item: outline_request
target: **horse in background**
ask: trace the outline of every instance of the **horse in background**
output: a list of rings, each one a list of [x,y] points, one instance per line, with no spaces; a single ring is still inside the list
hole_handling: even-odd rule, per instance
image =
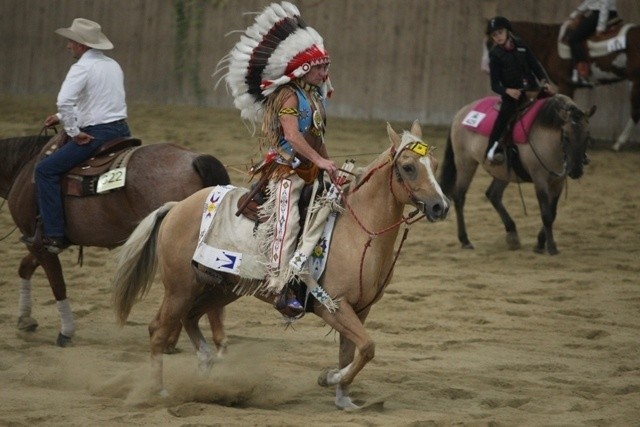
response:
[[[171,143],[160,143],[141,146],[131,150],[126,168],[126,186],[100,195],[81,197],[67,195],[64,199],[66,223],[65,237],[74,245],[113,248],[122,244],[138,224],[146,215],[166,202],[181,200],[204,187],[231,182],[223,163],[211,155],[197,153]],[[56,137],[41,135],[0,139],[0,197],[6,199],[13,220],[23,236],[33,236],[36,232],[37,208],[33,178],[35,166],[43,151],[48,150]],[[20,293],[18,327],[21,331],[33,332],[39,324],[31,316],[31,278],[38,266],[43,267],[56,301],[67,300],[67,291],[59,256],[35,245],[28,245],[29,253],[22,259],[18,271],[20,279]],[[75,327],[72,310],[63,310],[59,307],[62,328],[55,343],[63,348],[70,343]]]
[[[394,245],[401,226],[420,219],[403,216],[405,205],[411,205],[430,221],[443,220],[447,215],[449,203],[438,185],[435,175],[437,164],[429,146],[421,141],[421,127],[415,122],[410,131],[398,136],[389,125],[387,129],[392,145],[360,173],[342,194],[344,210],[336,219],[324,273],[318,280],[329,297],[338,307],[329,308],[311,296],[309,309],[340,334],[339,367],[322,373],[317,381],[323,386],[336,385],[335,404],[340,409],[357,409],[349,396],[349,387],[356,376],[374,356],[375,344],[363,325],[373,305],[382,297],[391,278],[402,243],[394,256]],[[222,320],[222,308],[240,297],[234,287],[247,278],[228,272],[219,272],[214,280],[191,264],[200,239],[200,227],[204,205],[206,211],[224,212],[230,208],[229,217],[233,217],[237,198],[248,190],[236,188],[230,191],[215,208],[207,209],[206,200],[213,198],[211,189],[205,189],[178,203],[166,204],[145,218],[120,250],[113,289],[114,305],[119,323],[124,324],[136,300],[145,295],[149,289],[159,265],[165,289],[164,298],[155,318],[149,325],[152,362],[157,391],[164,392],[162,365],[163,351],[181,322],[197,353],[201,370],[209,370],[214,362],[214,356],[197,323],[204,313],[217,314],[219,321],[213,335],[218,351],[225,341]],[[242,216],[223,229],[234,227],[234,242],[243,242],[242,254],[251,253],[258,247],[262,226]],[[257,291],[253,295],[272,303],[273,295]],[[220,229],[213,235],[219,243],[224,231]],[[244,255],[241,266],[248,259]]]
[[[525,143],[517,145],[517,153],[512,154],[507,150],[507,158],[515,160],[499,165],[492,164],[484,158],[489,137],[471,130],[463,124],[475,113],[476,101],[465,106],[456,113],[451,126],[439,180],[442,190],[453,200],[456,213],[458,238],[463,248],[474,249],[467,234],[464,216],[464,206],[467,192],[478,166],[482,166],[493,178],[485,194],[498,213],[505,227],[508,248],[514,250],[520,248],[520,242],[515,223],[502,203],[503,193],[510,182],[533,182],[539,204],[542,224],[534,251],[541,254],[546,249],[551,256],[559,253],[553,235],[553,223],[556,217],[558,201],[567,178],[578,179],[583,175],[583,166],[589,138],[588,118],[595,113],[595,106],[586,112],[579,109],[569,97],[560,94],[538,101],[543,103],[527,134]]]
[[[629,81],[631,85],[630,96],[630,110],[631,116],[612,147],[613,151],[619,151],[628,140],[634,127],[640,120],[640,26],[629,26],[624,38],[620,41],[608,43],[613,46],[617,43],[624,43],[625,49],[598,56],[591,56],[590,64],[592,76],[595,85],[605,85],[625,81]],[[546,70],[553,83],[557,85],[558,92],[573,98],[576,87],[571,81],[572,65],[567,45],[563,45],[562,49],[563,53],[561,58],[558,41],[562,26],[561,24],[547,24],[522,21],[512,21],[513,32],[526,43]],[[483,45],[483,56],[481,68],[488,73],[488,48],[492,41],[488,40]],[[607,41],[598,42],[606,49]]]

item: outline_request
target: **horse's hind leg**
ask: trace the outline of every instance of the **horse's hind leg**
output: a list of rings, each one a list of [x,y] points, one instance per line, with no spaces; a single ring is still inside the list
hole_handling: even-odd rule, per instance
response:
[[[165,290],[165,295],[160,308],[157,313],[154,319],[149,325],[150,344],[152,368],[152,375],[156,382],[154,389],[162,395],[166,395],[166,391],[163,384],[163,355],[168,344],[170,338],[175,331],[181,324],[181,313],[185,311],[183,308],[187,303],[183,300],[179,300],[175,298]]]
[[[459,240],[463,249],[475,249],[470,241],[467,234],[464,215],[464,208],[466,200],[466,194],[469,188],[472,179],[478,167],[478,163],[471,158],[464,162],[456,162],[456,181],[451,193],[451,197],[454,203],[456,214],[457,232]]]
[[[212,333],[213,342],[216,346],[218,358],[225,355],[227,351],[227,339],[226,334],[224,328],[224,307],[217,307],[213,309],[208,311],[207,315]]]
[[[26,332],[31,332],[35,331],[38,325],[37,321],[31,317],[32,311],[31,284],[31,279],[36,268],[40,265],[36,258],[33,254],[29,253],[21,260],[18,272],[20,279],[19,302],[19,310],[17,326],[19,330]]]
[[[508,184],[508,182],[500,180],[494,178],[485,193],[486,196],[489,200],[494,208],[498,213],[504,225],[506,233],[506,239],[507,245],[510,250],[515,250],[521,247],[516,225],[506,209],[502,201],[504,192]]]

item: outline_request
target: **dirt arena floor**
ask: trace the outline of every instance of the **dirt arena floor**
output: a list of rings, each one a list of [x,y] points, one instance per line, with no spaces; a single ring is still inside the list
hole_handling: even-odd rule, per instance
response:
[[[125,327],[117,328],[111,302],[110,282],[115,264],[115,252],[97,248],[85,248],[84,266],[77,265],[78,248],[72,248],[61,255],[77,329],[73,346],[64,349],[53,346],[60,327],[56,305],[43,272],[39,269],[33,280],[33,316],[41,324],[34,333],[20,333],[16,327],[18,304],[18,263],[26,251],[16,230],[0,242],[0,426],[109,426],[124,425],[203,426],[323,425],[342,426],[640,426],[640,193],[639,188],[640,150],[632,149],[619,153],[597,148],[583,178],[569,182],[568,195],[562,197],[554,230],[560,253],[554,257],[532,253],[540,222],[533,186],[527,185],[509,187],[504,198],[519,228],[523,249],[509,252],[500,220],[483,194],[490,178],[480,170],[468,195],[466,215],[469,234],[476,250],[462,250],[456,238],[454,211],[443,223],[414,223],[385,297],[372,310],[366,325],[377,345],[375,359],[356,377],[351,396],[364,407],[358,412],[342,412],[333,407],[334,390],[322,388],[315,383],[322,368],[337,365],[337,336],[320,320],[310,314],[285,331],[277,312],[271,306],[246,297],[229,307],[226,324],[230,342],[229,353],[206,378],[198,375],[196,356],[184,334],[178,345],[182,352],[165,357],[166,386],[171,396],[164,399],[148,394],[148,324],[158,307],[164,291],[158,279],[147,297],[135,307]],[[129,121],[134,134],[148,144],[169,140],[218,157],[231,168],[234,184],[246,184],[241,172],[256,153],[237,112],[190,107],[131,105]],[[347,121],[331,117],[327,145],[337,163],[353,156],[362,167],[388,146],[384,121]],[[4,97],[0,97],[0,137],[36,134],[45,116],[53,112],[55,99]],[[443,155],[447,129],[424,128],[426,141],[438,147],[437,158]],[[14,226],[5,205],[0,210],[0,238],[10,233]],[[395,130],[409,129],[410,123],[393,123]]]

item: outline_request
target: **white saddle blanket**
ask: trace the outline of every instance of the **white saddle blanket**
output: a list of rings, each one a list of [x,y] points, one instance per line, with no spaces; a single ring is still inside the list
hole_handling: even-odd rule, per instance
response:
[[[239,198],[249,190],[227,185],[214,187],[205,201],[202,218],[198,243],[192,259],[202,265],[217,271],[234,274],[244,279],[252,279],[263,280],[267,273],[267,257],[258,250],[263,246],[256,236],[265,234],[255,232],[255,223],[242,215],[236,216],[237,207]],[[329,215],[321,236],[309,259],[308,264],[309,273],[315,280],[319,280],[325,267],[336,215]],[[263,227],[264,223],[258,226]]]
[[[249,190],[228,185],[226,186],[215,186],[205,201],[201,224],[198,244],[193,256],[193,260],[207,267],[217,271],[234,274],[247,279],[264,279],[266,272],[267,258],[258,252],[259,244],[253,231],[255,223],[241,215],[236,217],[238,199]]]

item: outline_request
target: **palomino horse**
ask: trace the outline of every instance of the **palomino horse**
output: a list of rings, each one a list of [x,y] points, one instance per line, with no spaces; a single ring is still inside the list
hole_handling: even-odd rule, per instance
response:
[[[132,152],[128,162],[125,187],[102,195],[83,197],[65,196],[66,237],[73,245],[113,248],[123,243],[136,226],[147,214],[168,201],[181,200],[204,187],[230,182],[226,169],[217,159],[209,155],[199,154],[174,144],[163,143],[142,146]],[[50,139],[46,136],[31,136],[0,140],[0,197],[6,199],[14,222],[24,236],[31,236],[35,233],[36,218],[35,189],[33,181],[34,167],[43,148]],[[20,307],[18,326],[21,330],[34,331],[38,324],[31,316],[31,278],[36,268],[41,265],[45,271],[56,301],[63,301],[68,297],[60,261],[57,255],[29,245],[29,253],[20,262],[19,275],[21,280]],[[64,346],[68,344],[75,328],[71,310],[65,314],[61,313],[62,330],[57,338],[57,345]]]
[[[581,111],[570,98],[564,95],[556,95],[539,102],[543,103],[524,144],[518,144],[518,156],[511,155],[513,168],[507,166],[507,161],[502,165],[494,165],[484,159],[489,137],[470,130],[462,124],[477,102],[467,105],[456,113],[451,126],[440,177],[440,184],[444,192],[452,198],[455,206],[458,238],[463,248],[474,249],[467,235],[463,212],[467,191],[479,164],[494,178],[485,194],[499,214],[507,232],[507,243],[510,249],[519,249],[520,243],[516,226],[502,202],[503,192],[510,182],[533,182],[540,208],[543,225],[538,234],[534,252],[543,253],[546,247],[549,254],[553,255],[558,253],[552,230],[557,210],[557,204],[567,177],[574,179],[581,178],[589,138],[588,119],[595,111],[595,106],[588,112]]]
[[[613,150],[618,151],[627,142],[634,127],[640,119],[640,26],[632,26],[626,33],[624,40],[625,49],[616,51],[605,55],[591,57],[591,69],[595,85],[604,85],[628,80],[631,84],[630,97],[631,109],[631,116],[613,146]],[[545,24],[519,21],[521,22],[512,22],[513,31],[527,44],[546,70],[550,78],[558,87],[558,92],[573,98],[576,87],[571,83],[572,64],[570,59],[563,59],[560,55],[558,48],[558,37],[561,28],[561,24]],[[483,68],[488,71],[486,52],[488,48],[484,45]],[[613,46],[620,42],[608,44]],[[606,45],[607,41],[599,43]]]
[[[340,408],[357,408],[349,396],[349,386],[360,371],[374,356],[375,344],[363,325],[372,305],[381,298],[393,272],[394,262],[394,244],[401,224],[415,221],[403,216],[404,205],[412,205],[430,221],[445,219],[449,204],[435,178],[437,164],[427,145],[422,142],[420,126],[415,122],[410,132],[404,132],[401,137],[388,126],[392,146],[384,152],[357,177],[356,182],[342,196],[346,212],[337,217],[324,275],[319,281],[339,307],[332,312],[316,301],[311,310],[340,334],[339,368],[322,373],[317,381],[324,386],[337,385],[335,403]],[[214,356],[198,326],[198,321],[205,312],[218,317],[217,329],[214,326],[214,340],[219,349],[224,343],[222,320],[223,307],[240,297],[232,291],[239,277],[225,272],[217,285],[209,282],[192,267],[192,258],[198,242],[203,206],[211,190],[206,188],[179,203],[167,204],[144,219],[120,250],[119,261],[114,280],[114,305],[119,323],[125,322],[136,299],[143,296],[149,289],[159,264],[165,289],[164,299],[156,316],[149,326],[152,362],[157,381],[157,389],[163,392],[162,355],[168,340],[181,322],[198,354],[201,368],[206,369],[212,367]],[[255,295],[272,303],[273,295]],[[250,238],[246,245],[257,246],[256,240]],[[243,217],[248,226],[251,231],[253,222]]]

